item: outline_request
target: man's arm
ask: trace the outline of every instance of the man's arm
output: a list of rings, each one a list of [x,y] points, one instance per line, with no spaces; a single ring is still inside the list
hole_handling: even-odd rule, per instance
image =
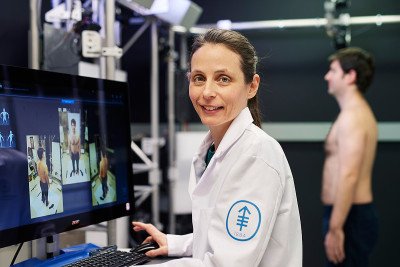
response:
[[[333,204],[333,209],[329,225],[329,229],[325,241],[325,245],[328,259],[336,263],[341,262],[345,259],[344,248],[344,234],[343,227],[353,202],[354,194],[357,183],[359,179],[362,162],[364,156],[366,143],[366,134],[362,124],[362,120],[353,112],[348,112],[343,114],[339,125],[337,136],[338,149],[339,171],[337,190],[335,196],[335,200]]]
[[[45,165],[44,168],[44,170],[46,182],[47,183],[49,184],[49,174],[47,165]]]
[[[71,143],[72,137],[71,139],[71,135],[69,132],[68,136],[68,140],[67,138],[68,142],[68,150],[71,154]]]
[[[81,143],[80,134],[77,134],[77,142],[79,157],[81,153]]]
[[[104,172],[104,159],[101,159],[99,166],[100,164],[100,173],[99,171],[100,178],[104,178],[105,177]]]

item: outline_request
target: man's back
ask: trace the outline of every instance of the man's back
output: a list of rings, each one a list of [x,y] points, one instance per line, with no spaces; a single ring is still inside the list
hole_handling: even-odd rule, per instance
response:
[[[108,164],[108,159],[106,157],[102,157],[101,161],[100,162],[100,178],[105,178],[107,176]]]
[[[48,169],[46,163],[42,160],[41,159],[38,163],[38,174],[42,183],[48,183],[49,179],[48,174]]]

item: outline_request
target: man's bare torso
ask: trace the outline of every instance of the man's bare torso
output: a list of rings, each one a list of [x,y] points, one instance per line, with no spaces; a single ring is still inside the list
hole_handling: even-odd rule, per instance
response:
[[[70,145],[70,149],[72,153],[76,153],[80,152],[80,138],[76,131],[75,133],[71,133],[69,139]]]
[[[341,164],[339,154],[342,149],[347,149],[344,147],[339,147],[339,138],[349,138],[341,133],[341,129],[348,126],[343,123],[346,116],[353,115],[357,118],[355,126],[362,131],[365,138],[365,145],[362,150],[361,155],[361,164],[357,181],[354,192],[353,203],[357,204],[368,203],[372,201],[372,191],[371,187],[372,171],[376,150],[377,136],[378,134],[376,121],[371,110],[366,102],[362,102],[357,105],[346,110],[341,111],[337,119],[334,123],[326,139],[325,146],[325,150],[326,156],[323,171],[322,194],[321,193],[322,202],[327,205],[332,205],[335,201],[339,178]]]

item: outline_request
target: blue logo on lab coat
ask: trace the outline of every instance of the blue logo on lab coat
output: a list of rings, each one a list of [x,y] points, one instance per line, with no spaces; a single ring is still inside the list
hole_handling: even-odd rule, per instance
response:
[[[226,222],[226,228],[229,235],[234,239],[240,241],[247,241],[253,238],[257,233],[259,229],[261,221],[261,214],[259,208],[253,203],[249,201],[245,200],[241,200],[234,203],[229,210],[227,215]]]

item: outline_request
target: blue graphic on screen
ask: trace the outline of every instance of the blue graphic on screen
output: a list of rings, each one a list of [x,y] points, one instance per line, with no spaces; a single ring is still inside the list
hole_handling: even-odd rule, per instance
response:
[[[0,114],[0,125],[9,125],[9,121],[10,117],[9,113],[4,109],[6,108],[3,108],[1,113]]]

